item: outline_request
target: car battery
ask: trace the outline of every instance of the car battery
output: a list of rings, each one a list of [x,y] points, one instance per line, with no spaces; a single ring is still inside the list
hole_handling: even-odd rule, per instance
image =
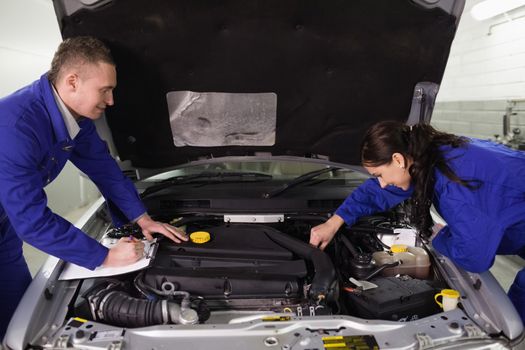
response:
[[[348,294],[349,302],[349,310],[352,315],[368,319],[375,319],[399,321],[410,321],[422,318],[436,313],[440,311],[439,307],[434,300],[434,295],[439,291],[425,280],[414,279],[404,275],[399,277],[380,277],[369,280],[379,287],[361,291],[357,293],[355,291]]]

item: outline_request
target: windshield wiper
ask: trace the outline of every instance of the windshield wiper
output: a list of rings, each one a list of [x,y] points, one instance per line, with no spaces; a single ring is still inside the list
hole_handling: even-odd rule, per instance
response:
[[[205,182],[213,181],[216,182],[254,182],[272,179],[272,176],[267,174],[255,172],[201,172],[201,173],[190,175],[177,176],[163,180],[159,183],[148,187],[141,193],[141,198],[144,198],[154,193],[170,187],[182,184],[187,184],[194,181]]]
[[[265,198],[272,198],[276,196],[281,194],[289,189],[319,176],[325,173],[336,171],[340,169],[339,167],[329,167],[326,168],[309,172],[295,178],[291,181],[283,185],[279,188],[269,192],[263,194],[262,197]]]

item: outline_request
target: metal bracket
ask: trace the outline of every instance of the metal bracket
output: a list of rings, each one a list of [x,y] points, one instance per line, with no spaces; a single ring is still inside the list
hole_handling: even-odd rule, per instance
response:
[[[284,221],[284,214],[279,214],[257,215],[233,215],[224,215],[224,222],[229,223],[279,223]]]
[[[487,338],[487,335],[478,327],[472,324],[467,324],[463,327],[467,335],[467,337],[472,338]]]
[[[433,339],[428,335],[425,333],[417,333],[416,336],[417,340],[419,344],[419,349],[421,350],[431,348],[435,345],[434,344]]]
[[[119,340],[115,341],[112,341],[109,345],[107,349],[110,350],[122,350],[123,348],[123,341]]]
[[[66,349],[70,346],[68,346],[70,338],[70,335],[68,334],[62,334],[64,335],[60,335],[60,336],[55,342],[55,348],[60,349]]]
[[[412,125],[420,123],[429,123],[430,121],[436,98],[439,89],[439,85],[431,82],[420,82],[415,85],[412,101],[411,107],[409,115],[407,122],[408,125]]]

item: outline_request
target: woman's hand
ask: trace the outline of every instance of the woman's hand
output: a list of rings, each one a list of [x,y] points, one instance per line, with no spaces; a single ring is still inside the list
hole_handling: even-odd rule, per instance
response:
[[[335,215],[324,223],[314,227],[311,230],[310,240],[310,244],[323,250],[333,238],[336,233],[340,227],[344,224],[344,220],[338,215]]]
[[[108,250],[108,254],[102,265],[108,267],[116,267],[128,265],[133,263],[139,260],[143,256],[144,248],[144,243],[132,237],[124,237],[119,240],[115,246]]]
[[[432,240],[432,239],[436,237],[439,232],[445,227],[445,225],[437,223],[435,223],[432,228],[432,234],[430,239]]]
[[[152,234],[156,232],[161,234],[175,242],[180,243],[188,240],[186,233],[182,230],[168,224],[159,222],[152,220],[148,214],[144,214],[136,223],[141,227],[143,235],[149,240],[153,240]]]

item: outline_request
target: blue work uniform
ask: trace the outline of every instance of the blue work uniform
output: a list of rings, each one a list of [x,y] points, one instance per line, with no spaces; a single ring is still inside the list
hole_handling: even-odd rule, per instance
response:
[[[472,190],[450,180],[436,168],[433,203],[439,213],[448,224],[435,237],[432,242],[433,247],[467,271],[479,273],[487,270],[492,266],[496,254],[515,254],[525,258],[525,180],[525,153],[486,141],[470,138],[466,145],[456,148],[445,146],[439,147],[447,163],[459,178],[466,180],[477,180],[471,184],[480,188]],[[412,188],[407,191],[391,186],[382,189],[377,178],[371,178],[351,194],[337,210],[336,214],[343,218],[346,224],[353,225],[359,217],[383,211],[393,207],[411,196]],[[525,268],[518,273],[508,295],[525,323]]]
[[[47,206],[47,199],[43,188],[55,179],[68,159],[93,181],[107,200],[114,224],[118,226],[137,218],[146,211],[131,181],[123,175],[114,159],[110,156],[106,143],[99,138],[92,120],[82,118],[78,123],[80,130],[73,140],[69,135],[64,119],[58,107],[47,75],[43,75],[39,80],[0,100],[0,340],[4,336],[9,320],[31,279],[27,265],[22,254],[22,241],[58,258],[92,269],[102,264],[109,250],[61,217],[53,213]]]

